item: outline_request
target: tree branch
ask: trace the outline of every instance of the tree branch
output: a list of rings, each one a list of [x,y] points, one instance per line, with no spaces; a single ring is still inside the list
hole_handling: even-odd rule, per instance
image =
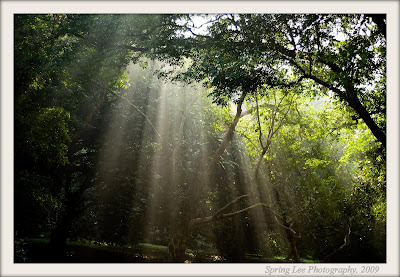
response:
[[[224,210],[234,203],[246,197],[248,197],[251,195],[242,195],[229,203],[218,211],[217,212],[217,213],[211,216],[201,218],[197,218],[190,220],[189,225],[189,230],[200,224],[207,223],[235,216],[251,210],[258,207],[263,207],[267,209],[270,213],[272,213],[276,221],[280,226],[293,232],[296,233],[291,227],[288,227],[281,223],[280,220],[284,222],[286,222],[283,217],[276,212],[268,205],[260,202],[247,207],[237,211],[229,213],[221,214],[223,210]]]
[[[306,74],[304,74],[304,78],[310,79],[323,86],[329,89],[338,94],[339,97],[343,97],[345,92],[337,88],[336,88],[325,81],[324,81],[320,79],[315,76],[310,75]]]
[[[241,135],[246,139],[257,149],[258,147],[258,145],[257,145],[246,135],[242,133]]]
[[[343,70],[337,65],[335,63],[324,60],[325,59],[321,56],[317,55],[317,60],[323,64],[327,65],[333,72],[337,73],[341,73]]]
[[[220,218],[222,219],[231,217],[248,211],[255,208],[264,206],[266,204],[262,203],[257,203],[248,207],[231,213],[223,214]]]
[[[250,196],[251,195],[248,194],[240,196],[227,204],[222,208],[216,212],[213,216],[214,217],[218,217],[221,213],[222,215],[222,212],[235,203],[242,199],[246,198]]]
[[[261,135],[261,130],[260,131],[260,138],[259,138],[262,149],[262,153],[260,155],[256,166],[255,175],[256,179],[258,176],[259,170],[265,154],[268,150],[269,146],[271,145],[272,139],[276,132],[280,129],[283,124],[284,120],[285,120],[287,115],[294,100],[291,101],[285,113],[278,126],[274,130],[275,120],[276,116],[279,111],[279,107],[282,103],[283,99],[288,95],[286,94],[280,99],[279,103],[274,105],[272,118],[271,121],[271,125],[268,133],[266,145],[265,146],[262,144]],[[260,125],[260,122],[259,124],[259,128],[261,129]],[[275,102],[276,104],[276,99]]]

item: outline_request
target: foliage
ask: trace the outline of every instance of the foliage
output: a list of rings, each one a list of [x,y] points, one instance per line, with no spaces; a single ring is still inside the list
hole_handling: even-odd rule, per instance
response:
[[[294,237],[301,257],[323,258],[338,249],[349,230],[351,243],[335,261],[363,261],[362,253],[368,253],[373,261],[385,261],[386,193],[386,38],[376,18],[364,15],[297,14],[133,15],[36,14],[15,16],[15,240],[17,261],[26,262],[22,237],[52,232],[52,245],[66,245],[66,238],[84,238],[106,244],[137,245],[143,242],[163,244],[163,252],[184,251],[186,247],[205,250],[216,249],[227,262],[243,262],[246,252],[257,252],[270,257],[291,253]],[[221,220],[221,208],[224,215],[250,207],[257,202],[264,204]],[[204,32],[194,27],[196,15],[206,20]],[[209,223],[190,229],[189,224],[193,218]],[[53,240],[61,240],[65,243],[55,244]],[[246,199],[231,202],[241,196]]]
[[[159,52],[159,58],[187,56],[194,60],[188,70],[182,74],[178,74],[177,78],[185,80],[204,80],[214,89],[211,94],[217,103],[226,104],[228,99],[236,100],[241,92],[253,92],[264,84],[271,87],[282,86],[292,86],[302,82],[320,88],[321,93],[331,91],[336,98],[349,105],[367,125],[378,140],[385,146],[385,136],[384,132],[385,120],[386,41],[382,34],[370,17],[362,15],[329,15],[311,14],[307,15],[253,14],[228,15],[214,15],[210,21],[206,35],[195,33],[195,28],[190,28],[188,23],[180,25],[183,30],[190,29],[193,35],[187,38],[182,34],[166,38],[176,45],[173,51],[163,47]],[[180,50],[177,54],[176,47]]]

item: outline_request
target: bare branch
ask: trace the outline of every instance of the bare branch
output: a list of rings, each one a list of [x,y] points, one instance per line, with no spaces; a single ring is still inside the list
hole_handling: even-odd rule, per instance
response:
[[[215,221],[235,216],[251,210],[258,207],[262,207],[266,208],[269,212],[273,214],[275,218],[277,223],[281,226],[287,229],[291,229],[281,223],[281,221],[285,222],[285,221],[281,215],[280,215],[276,212],[268,205],[260,202],[252,205],[240,210],[233,212],[229,213],[221,214],[223,210],[224,210],[234,203],[242,199],[250,196],[248,193],[247,195],[243,195],[239,197],[232,201],[222,208],[215,214],[211,216],[201,218],[197,218],[193,219],[189,222],[189,230],[190,230],[197,225],[201,224]]]
[[[218,217],[221,213],[222,215],[222,212],[235,203],[242,199],[246,198],[250,196],[251,195],[248,194],[240,196],[227,204],[222,208],[216,212],[213,216],[214,217]]]
[[[224,214],[220,217],[223,218],[221,219],[231,217],[248,211],[255,208],[264,206],[266,204],[262,203],[259,203],[255,204],[246,208],[230,213]]]
[[[287,218],[289,218],[288,221],[290,219],[294,220],[293,217],[295,214],[301,213],[309,209],[309,208],[308,204],[306,207],[298,211],[294,212]]]

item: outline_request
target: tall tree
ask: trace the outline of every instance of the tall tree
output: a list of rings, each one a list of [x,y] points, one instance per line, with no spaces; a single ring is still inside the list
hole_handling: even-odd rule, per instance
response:
[[[146,31],[139,28],[156,28],[149,24],[140,25],[148,19],[154,24],[160,24],[160,18],[142,16],[94,15],[15,15],[15,100],[16,120],[15,124],[16,136],[16,205],[23,211],[27,204],[17,195],[26,193],[25,180],[27,176],[39,182],[33,187],[42,187],[60,202],[59,208],[54,216],[52,226],[53,230],[52,241],[55,250],[61,255],[65,248],[65,242],[72,222],[81,209],[85,201],[85,192],[99,184],[99,175],[94,165],[99,148],[101,135],[105,130],[108,119],[102,116],[114,108],[115,96],[114,90],[125,87],[127,79],[124,71],[134,52],[140,55],[142,49],[135,49],[133,40],[141,40],[140,33]],[[50,171],[50,181],[31,177],[36,176],[47,177]],[[22,212],[21,218],[28,216]]]
[[[351,107],[354,120],[362,119],[380,144],[385,148],[386,101],[385,34],[378,18],[361,15],[299,15],[225,14],[209,16],[207,32],[199,32],[193,25],[195,16],[176,15],[16,15],[15,32],[16,163],[16,197],[21,217],[29,207],[21,199],[27,199],[27,190],[52,197],[41,209],[57,203],[57,209],[52,216],[52,245],[61,255],[75,218],[88,207],[90,197],[104,196],[98,204],[100,210],[95,221],[115,224],[115,233],[104,232],[96,237],[118,240],[118,236],[128,236],[124,224],[132,213],[128,209],[132,200],[123,196],[109,197],[119,190],[137,192],[139,181],[153,186],[134,199],[141,202],[145,194],[159,192],[156,196],[158,225],[169,229],[169,261],[183,261],[189,235],[198,225],[247,214],[262,207],[271,221],[288,231],[295,260],[301,260],[296,250],[295,228],[305,228],[301,218],[308,216],[307,199],[317,198],[317,192],[309,191],[308,183],[325,182],[324,193],[329,195],[330,175],[336,167],[328,167],[330,155],[323,151],[322,133],[302,142],[303,149],[316,148],[320,150],[309,154],[291,149],[283,137],[291,138],[289,131],[297,130],[296,94],[325,94]],[[233,174],[224,169],[224,162],[236,163],[226,157],[238,125],[247,113],[253,115],[256,128],[252,133],[260,147],[254,176],[265,175],[264,166],[275,137],[280,144],[273,151],[283,147],[291,162],[274,158],[279,165],[293,167],[293,177],[275,176],[281,168],[272,168],[269,182],[275,190],[285,192],[276,194],[278,205],[272,206],[273,201],[266,202],[264,197],[255,197],[243,190],[243,182],[254,183],[252,179],[246,180],[238,173]],[[194,126],[205,125],[198,117],[200,107],[193,108],[199,96],[193,95],[182,103],[172,99],[161,77],[190,83],[201,82],[210,89],[209,96],[226,114],[225,123],[210,135],[216,143],[201,147],[205,142],[197,136]],[[144,56],[164,62],[165,66],[155,67],[160,80],[152,79],[140,93],[147,103],[141,103],[133,91],[123,93],[129,82],[125,69],[130,61],[145,64]],[[294,192],[297,174],[302,182],[303,193],[292,193],[303,197],[301,207],[294,207],[284,188]],[[143,149],[151,158],[147,159],[148,177],[139,176],[143,170],[135,162]],[[216,191],[221,193],[213,208],[206,212],[201,202]],[[119,123],[132,127],[129,138],[113,141],[114,136],[123,136]],[[159,107],[148,103],[150,94],[163,108],[163,118],[151,112]],[[122,160],[113,164],[122,148],[131,152]],[[231,233],[236,237],[243,236],[242,229],[237,228]],[[239,178],[237,187],[225,183]],[[304,175],[301,166],[310,168],[310,173]],[[145,144],[143,132],[151,134]],[[293,95],[284,93],[277,98],[277,94],[293,90]],[[196,158],[202,157],[203,161],[195,166]],[[112,216],[116,209],[120,211],[118,217]],[[152,94],[150,87],[156,87],[157,93]],[[292,160],[300,152],[301,160]],[[173,215],[169,218],[162,216],[167,212]],[[378,211],[383,206],[372,204]],[[158,159],[169,162],[161,165]],[[232,188],[237,193],[227,194]],[[164,193],[167,187],[172,194]],[[40,203],[39,199],[30,201]]]
[[[311,14],[307,15],[251,14],[240,14],[228,15],[224,14],[211,17],[207,34],[199,33],[190,21],[181,27],[191,33],[192,37],[185,39],[185,34],[172,38],[171,43],[174,50],[163,48],[159,50],[160,54],[176,55],[177,51],[181,55],[187,55],[193,58],[193,64],[190,70],[183,75],[187,77],[208,78],[211,85],[217,88],[214,92],[215,96],[224,95],[224,97],[216,97],[217,101],[233,96],[238,85],[255,88],[263,83],[271,87],[289,86],[310,81],[317,87],[347,104],[367,125],[378,141],[385,147],[386,143],[385,123],[386,124],[386,39],[382,30],[382,21],[375,23],[376,17],[363,15],[329,15]],[[189,51],[194,48],[207,52],[200,55],[198,51]],[[213,71],[207,70],[212,67]]]

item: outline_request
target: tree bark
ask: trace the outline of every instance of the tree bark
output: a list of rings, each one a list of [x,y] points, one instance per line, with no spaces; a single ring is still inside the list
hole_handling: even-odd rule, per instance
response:
[[[278,224],[279,225],[285,229],[290,243],[291,248],[291,252],[289,256],[290,257],[291,256],[294,258],[295,262],[301,262],[300,256],[299,256],[297,248],[297,234],[293,228],[292,227],[294,222],[293,220],[289,220],[290,216],[288,217],[284,215],[286,214],[280,215],[274,212],[275,216],[275,219]],[[279,205],[280,205],[280,198],[278,190],[274,187],[275,194]]]

